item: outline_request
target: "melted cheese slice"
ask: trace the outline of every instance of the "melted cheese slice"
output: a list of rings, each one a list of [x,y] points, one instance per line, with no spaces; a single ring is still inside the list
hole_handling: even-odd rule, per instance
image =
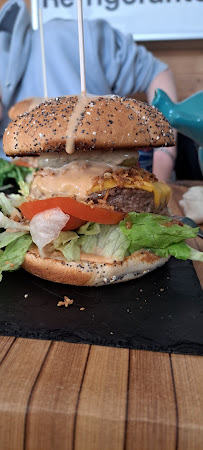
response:
[[[122,187],[125,188],[141,189],[149,192],[153,192],[154,196],[154,202],[156,207],[163,207],[168,203],[171,193],[171,189],[167,184],[160,182],[156,182],[152,183],[148,181],[142,180],[142,181],[134,179],[133,183],[128,181],[124,182]],[[112,179],[108,180],[105,180],[102,184],[102,190],[110,189],[116,187],[117,187],[116,181]],[[91,189],[92,193],[101,191],[101,186],[98,184]]]

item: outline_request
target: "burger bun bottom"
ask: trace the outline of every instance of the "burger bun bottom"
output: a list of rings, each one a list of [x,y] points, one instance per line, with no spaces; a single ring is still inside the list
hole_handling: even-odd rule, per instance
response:
[[[130,280],[138,278],[161,266],[166,263],[169,258],[161,258],[145,250],[139,251],[127,257],[122,261],[118,261],[112,264],[106,263],[89,262],[87,261],[69,262],[65,259],[41,258],[36,250],[31,249],[27,253],[22,267],[31,274],[43,279],[59,283],[81,286],[101,286]]]

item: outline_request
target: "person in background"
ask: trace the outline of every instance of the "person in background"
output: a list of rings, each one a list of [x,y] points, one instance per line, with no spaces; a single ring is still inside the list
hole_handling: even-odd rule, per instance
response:
[[[173,101],[177,101],[175,84],[173,76],[167,65],[156,58],[143,46],[136,44],[130,35],[123,35],[120,31],[113,29],[105,20],[84,20],[85,65],[87,92],[94,95],[105,95],[134,96],[139,92],[146,92],[147,102],[151,102],[156,88],[161,88],[170,96]],[[29,97],[43,97],[43,84],[39,30],[33,32],[29,12],[23,0],[9,0],[0,11],[0,77],[1,99],[3,106],[0,128],[1,142],[3,133],[8,122],[8,110],[14,103]],[[44,35],[48,93],[48,97],[54,97],[79,94],[81,90],[80,79],[78,32],[77,20],[68,20],[54,19],[44,24]],[[154,152],[150,149],[146,152],[140,151],[140,165],[148,170],[153,171],[159,180],[166,181],[170,180],[176,157],[176,147],[159,149]],[[0,143],[0,156],[5,157]]]

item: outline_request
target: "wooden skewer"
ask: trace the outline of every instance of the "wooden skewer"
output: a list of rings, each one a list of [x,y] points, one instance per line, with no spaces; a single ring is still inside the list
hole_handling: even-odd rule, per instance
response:
[[[41,51],[42,62],[43,78],[44,96],[46,100],[48,98],[47,85],[46,66],[45,56],[44,41],[43,25],[42,14],[42,10],[40,7],[38,11],[39,17],[39,23],[40,33]]]
[[[77,0],[78,21],[78,29],[79,45],[80,65],[80,69],[81,89],[81,93],[82,95],[86,95],[86,87],[85,68],[85,62],[84,45],[84,41],[83,22],[82,1],[83,0]]]
[[[81,90],[81,95],[73,112],[72,113],[68,123],[68,126],[66,140],[66,152],[71,155],[75,149],[75,137],[77,129],[81,119],[81,115],[84,111],[86,106],[89,102],[89,100],[86,95],[86,90],[85,67],[84,44],[83,23],[82,4],[82,0],[77,0],[78,22],[78,32],[79,46],[80,68]]]
[[[39,26],[39,20],[38,5],[38,0],[31,0],[30,3],[31,9],[31,13],[32,29],[34,30],[38,30]]]

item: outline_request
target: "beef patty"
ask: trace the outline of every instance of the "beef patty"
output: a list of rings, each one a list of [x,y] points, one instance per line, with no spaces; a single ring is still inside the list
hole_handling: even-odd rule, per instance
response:
[[[106,196],[106,203],[109,205],[114,207],[114,210],[127,213],[133,211],[140,213],[144,212],[149,213],[163,214],[168,215],[168,210],[167,206],[161,207],[156,207],[154,203],[154,196],[152,192],[148,192],[140,189],[136,189],[118,188],[116,187],[111,189],[107,192],[106,190],[98,193],[92,193],[88,200],[92,200],[96,204]]]

